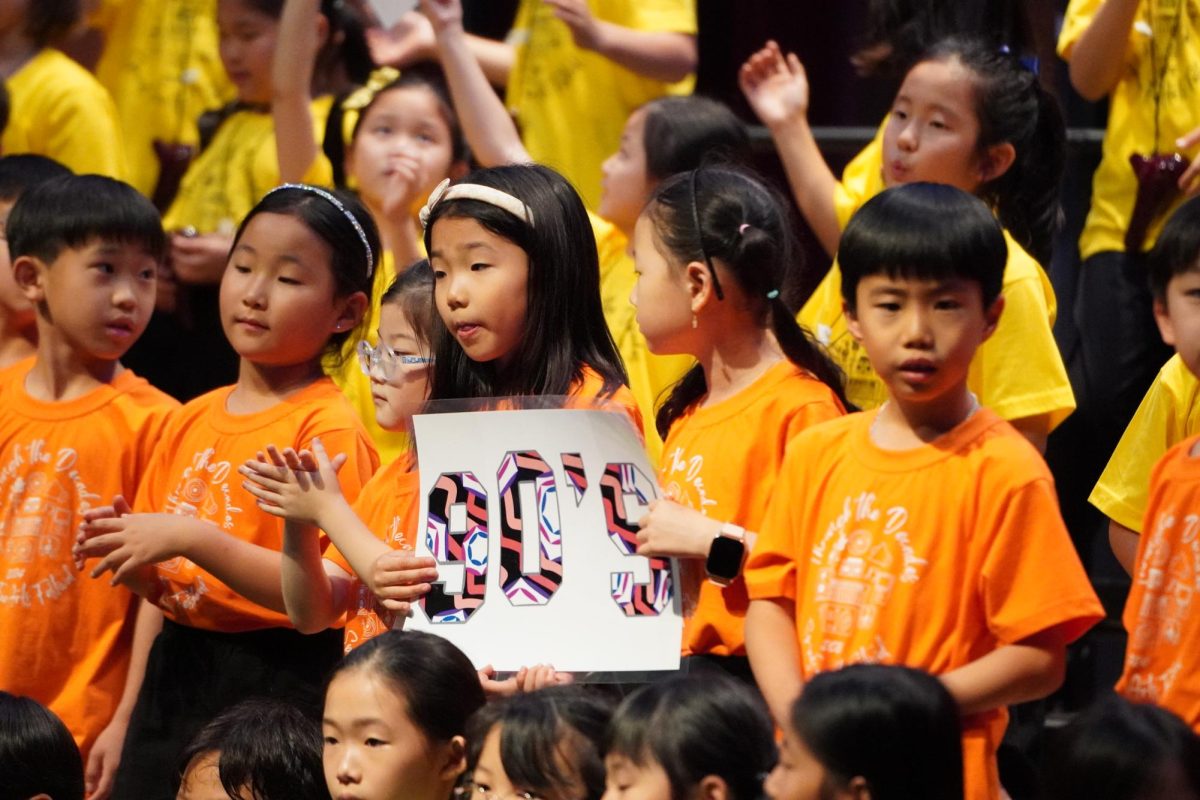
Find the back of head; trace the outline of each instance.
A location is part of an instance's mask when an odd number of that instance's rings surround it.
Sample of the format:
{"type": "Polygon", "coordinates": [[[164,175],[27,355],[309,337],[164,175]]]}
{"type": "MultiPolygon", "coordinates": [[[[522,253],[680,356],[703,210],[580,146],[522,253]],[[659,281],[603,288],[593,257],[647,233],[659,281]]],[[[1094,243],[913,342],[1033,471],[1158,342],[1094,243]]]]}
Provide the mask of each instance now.
{"type": "Polygon", "coordinates": [[[71,175],[71,170],[54,160],[43,156],[32,154],[20,154],[0,157],[0,202],[9,203],[14,202],[26,191],[34,186],[39,185],[55,178],[71,175]]]}
{"type": "Polygon", "coordinates": [[[56,44],[70,33],[83,17],[83,0],[36,0],[26,4],[24,33],[39,48],[56,44]]]}
{"type": "Polygon", "coordinates": [[[759,696],[731,678],[706,676],[702,679],[682,677],[651,684],[628,696],[618,707],[610,724],[605,754],[617,754],[641,765],[652,759],[662,766],[669,779],[673,797],[687,797],[705,776],[719,776],[728,786],[730,800],[756,800],[761,796],[763,779],[773,766],[777,755],[773,726],[759,696]]]}
{"type": "Polygon", "coordinates": [[[0,691],[0,800],[25,800],[43,793],[56,800],[83,800],[85,787],[82,760],[78,749],[68,729],[54,714],[34,700],[0,691]]]}
{"type": "Polygon", "coordinates": [[[744,165],[750,163],[751,151],[748,129],[725,104],[701,96],[665,96],[642,106],[645,111],[643,143],[646,157],[646,171],[649,177],[656,181],[705,165],[726,164],[744,165]]]}
{"type": "Polygon", "coordinates": [[[990,306],[1001,292],[1007,257],[1007,246],[1002,229],[985,202],[961,190],[944,184],[912,183],[887,189],[869,200],[851,218],[841,237],[837,257],[842,274],[842,297],[850,309],[855,310],[857,286],[862,279],[875,275],[941,281],[957,278],[979,283],[985,308],[990,306]]]}
{"type": "Polygon", "coordinates": [[[361,670],[368,671],[382,678],[404,697],[413,723],[434,741],[447,741],[456,736],[464,735],[468,720],[486,701],[477,673],[470,660],[456,647],[445,638],[421,632],[392,630],[372,639],[349,654],[331,675],[331,679],[348,672],[361,670]]]}
{"type": "Polygon", "coordinates": [[[428,349],[432,343],[436,328],[441,325],[436,312],[433,299],[434,277],[428,259],[422,259],[411,265],[397,276],[381,297],[381,305],[395,305],[401,308],[419,343],[428,349]]]}
{"type": "Polygon", "coordinates": [[[24,193],[15,204],[7,222],[7,238],[11,259],[31,255],[47,263],[53,262],[64,249],[77,249],[97,240],[140,247],[160,262],[165,256],[167,243],[158,212],[150,202],[128,184],[101,175],[73,175],[67,174],[34,186],[24,193]]]}
{"type": "Polygon", "coordinates": [[[1151,289],[1156,299],[1165,300],[1168,282],[1177,275],[1200,269],[1200,197],[1193,197],[1184,203],[1173,213],[1164,226],[1154,246],[1147,256],[1147,274],[1151,289]]]}
{"type": "Polygon", "coordinates": [[[294,706],[275,700],[251,699],[227,709],[203,727],[181,754],[176,780],[181,780],[194,759],[209,753],[219,754],[218,767],[220,781],[229,797],[250,797],[254,800],[320,800],[328,797],[322,767],[323,742],[319,725],[294,706]]]}
{"type": "Polygon", "coordinates": [[[604,394],[612,394],[628,379],[605,320],[600,299],[597,247],[589,218],[577,191],[560,175],[547,167],[530,163],[476,170],[455,184],[476,184],[497,189],[523,202],[532,215],[532,225],[496,205],[473,199],[442,200],[430,209],[423,240],[433,262],[439,258],[432,238],[438,219],[467,218],[524,250],[529,262],[525,335],[505,375],[496,374],[494,365],[472,362],[447,331],[437,336],[431,399],[496,397],[506,395],[566,395],[586,366],[596,371],[604,382],[604,394]]]}
{"type": "Polygon", "coordinates": [[[1015,159],[1007,170],[981,187],[977,193],[993,206],[1002,224],[1022,246],[1044,266],[1050,263],[1053,236],[1059,223],[1058,192],[1065,164],[1065,127],[1057,101],[1043,89],[1036,74],[1025,67],[1015,54],[982,39],[954,36],[936,42],[922,57],[921,61],[957,61],[974,75],[974,106],[979,126],[977,152],[981,154],[995,144],[1010,143],[1015,151],[1015,159]]]}
{"type": "Polygon", "coordinates": [[[1200,797],[1200,739],[1183,721],[1167,710],[1148,704],[1135,704],[1117,696],[1111,696],[1083,712],[1052,741],[1047,753],[1049,769],[1045,770],[1045,799],[1052,800],[1194,800],[1200,797]]]}
{"type": "Polygon", "coordinates": [[[866,780],[872,800],[903,800],[910,797],[926,800],[957,800],[963,793],[962,749],[959,714],[954,700],[938,679],[918,670],[898,666],[856,665],[818,675],[808,682],[793,707],[791,723],[797,735],[840,786],[859,776],[866,780]]]}
{"type": "MultiPolygon", "coordinates": [[[[354,83],[363,83],[375,66],[366,40],[364,21],[355,4],[338,0],[321,0],[320,12],[328,24],[326,43],[318,54],[314,73],[327,81],[340,73],[354,83]]],[[[285,0],[243,0],[252,8],[262,14],[277,20],[281,17],[285,0]]]]}
{"type": "Polygon", "coordinates": [[[599,800],[605,789],[603,751],[607,729],[614,706],[605,696],[580,686],[560,686],[516,695],[484,706],[471,719],[468,729],[468,769],[474,769],[489,731],[500,725],[500,756],[505,772],[512,783],[538,796],[574,796],[581,787],[586,800],[599,800]],[[572,773],[576,773],[583,786],[572,788],[572,773]]]}

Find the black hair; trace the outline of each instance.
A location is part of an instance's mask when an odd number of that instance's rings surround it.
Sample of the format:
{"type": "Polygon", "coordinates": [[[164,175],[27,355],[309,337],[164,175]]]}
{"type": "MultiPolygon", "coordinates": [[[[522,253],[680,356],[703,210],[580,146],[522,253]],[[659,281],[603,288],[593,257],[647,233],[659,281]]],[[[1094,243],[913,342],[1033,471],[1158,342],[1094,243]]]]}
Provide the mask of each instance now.
{"type": "Polygon", "coordinates": [[[842,298],[852,312],[856,307],[856,289],[861,279],[874,275],[932,280],[960,278],[979,283],[985,310],[1000,295],[1007,258],[1007,245],[1000,225],[986,204],[977,197],[949,185],[918,182],[889,188],[867,201],[851,218],[842,235],[837,253],[842,276],[842,298]]]}
{"type": "MultiPolygon", "coordinates": [[[[365,107],[359,110],[350,139],[354,140],[371,108],[383,93],[398,89],[424,87],[432,93],[437,101],[440,116],[449,129],[451,136],[451,163],[466,162],[469,158],[468,146],[444,73],[437,62],[419,62],[404,69],[397,78],[380,88],[365,107]]],[[[343,134],[343,122],[346,112],[342,105],[343,96],[333,106],[326,127],[322,148],[332,166],[335,185],[344,186],[346,182],[345,161],[347,143],[343,134]]]]}
{"type": "Polygon", "coordinates": [[[1165,302],[1168,283],[1173,277],[1187,272],[1200,270],[1200,197],[1194,197],[1181,204],[1172,214],[1165,224],[1154,246],[1147,255],[1146,262],[1147,275],[1150,287],[1155,298],[1165,302]]]}
{"type": "Polygon", "coordinates": [[[174,779],[176,792],[192,761],[209,753],[216,754],[219,776],[223,788],[231,798],[240,797],[249,789],[252,800],[327,800],[328,796],[322,765],[323,740],[319,724],[294,706],[277,700],[250,699],[227,709],[203,727],[182,752],[174,779]]]}
{"type": "Polygon", "coordinates": [[[0,134],[2,134],[7,128],[11,112],[11,96],[4,81],[0,81],[0,134]]]}
{"type": "Polygon", "coordinates": [[[704,164],[748,164],[751,160],[751,147],[747,128],[726,105],[715,100],[694,95],[685,97],[673,96],[659,98],[641,106],[645,113],[643,143],[646,159],[646,173],[655,180],[661,180],[704,164]]]}
{"type": "Polygon", "coordinates": [[[938,679],[922,671],[905,667],[861,664],[815,675],[792,706],[790,724],[800,740],[827,772],[831,783],[842,789],[855,777],[864,778],[872,800],[902,800],[919,797],[925,800],[957,800],[963,796],[963,770],[960,716],[954,699],[938,679]]]}
{"type": "Polygon", "coordinates": [[[1036,74],[1024,67],[1017,56],[978,39],[954,36],[940,41],[927,51],[920,61],[957,61],[973,75],[974,109],[979,125],[976,153],[981,156],[993,145],[1009,142],[1015,150],[1015,160],[1005,172],[982,185],[977,193],[993,207],[1002,224],[1019,244],[1044,266],[1050,263],[1053,237],[1060,218],[1058,194],[1065,163],[1065,126],[1057,101],[1042,88],[1036,74]]]}
{"type": "Polygon", "coordinates": [[[492,187],[520,199],[532,213],[533,226],[491,203],[468,199],[443,200],[431,210],[423,240],[432,262],[436,257],[431,238],[440,218],[468,218],[521,248],[529,257],[526,330],[510,367],[500,374],[493,363],[472,362],[449,332],[441,329],[435,339],[435,360],[430,399],[498,397],[512,395],[566,395],[588,366],[603,380],[602,396],[610,396],[627,383],[626,372],[604,317],[600,299],[598,257],[593,231],[585,208],[576,190],[560,174],[542,165],[530,164],[479,169],[460,181],[492,187]]]}
{"type": "Polygon", "coordinates": [[[1178,765],[1178,776],[1190,786],[1192,798],[1200,797],[1200,737],[1185,723],[1169,711],[1154,705],[1132,703],[1116,695],[1111,695],[1083,712],[1052,740],[1047,751],[1048,769],[1044,770],[1044,797],[1050,800],[1138,800],[1167,796],[1163,784],[1171,764],[1178,765]]]}
{"type": "Polygon", "coordinates": [[[24,33],[40,49],[60,40],[73,30],[82,18],[83,12],[82,0],[39,0],[28,3],[25,15],[24,33]]]}
{"type": "Polygon", "coordinates": [[[656,761],[668,775],[673,800],[690,797],[697,784],[708,775],[717,775],[727,783],[732,800],[757,800],[761,795],[763,779],[777,761],[774,728],[760,698],[747,687],[731,678],[717,675],[702,678],[678,677],[645,686],[627,697],[614,713],[606,742],[606,755],[619,754],[638,764],[656,761]]]}
{"type": "Polygon", "coordinates": [[[83,800],[85,787],[82,758],[73,738],[64,723],[50,711],[35,700],[0,691],[0,800],[24,800],[44,792],[55,800],[83,800]]]}
{"type": "Polygon", "coordinates": [[[20,154],[0,157],[0,202],[13,202],[31,187],[56,178],[72,174],[71,170],[54,160],[41,155],[29,154],[20,154]]]}
{"type": "Polygon", "coordinates": [[[373,638],[351,652],[338,666],[330,677],[330,681],[344,673],[359,670],[369,671],[383,678],[404,697],[410,720],[430,739],[441,743],[465,734],[468,720],[486,701],[477,673],[468,657],[446,638],[416,631],[391,630],[373,638]]]}
{"type": "Polygon", "coordinates": [[[167,241],[158,212],[148,200],[128,184],[104,176],[67,174],[30,187],[16,202],[8,219],[6,233],[11,258],[33,256],[48,264],[57,259],[63,249],[81,248],[96,239],[143,247],[156,261],[161,262],[166,256],[167,241]]]}
{"type": "MultiPolygon", "coordinates": [[[[268,192],[246,215],[236,232],[231,250],[235,250],[249,222],[260,213],[272,213],[294,217],[330,246],[332,256],[330,266],[335,283],[335,297],[346,297],[356,292],[362,292],[370,299],[382,252],[382,246],[377,226],[366,208],[352,194],[299,185],[288,185],[268,192]],[[342,209],[325,197],[328,192],[341,203],[342,209]],[[357,229],[346,216],[347,211],[358,223],[357,229]],[[360,229],[365,236],[367,247],[359,233],[360,229]]],[[[326,347],[326,359],[336,364],[348,358],[367,324],[365,316],[355,328],[331,334],[326,347]]]]}
{"type": "Polygon", "coordinates": [[[541,796],[553,794],[566,796],[564,790],[571,788],[571,772],[577,772],[582,785],[573,791],[583,788],[585,800],[599,800],[605,791],[604,740],[614,706],[606,696],[579,686],[560,686],[518,695],[485,705],[472,717],[467,729],[468,751],[468,770],[475,770],[487,734],[500,725],[500,755],[504,770],[514,787],[541,796]],[[563,770],[563,760],[570,766],[563,770]]]}
{"type": "MultiPolygon", "coordinates": [[[[664,181],[652,194],[645,211],[654,228],[654,237],[666,256],[680,263],[711,260],[723,267],[722,275],[737,281],[759,323],[773,332],[787,358],[829,386],[845,406],[843,373],[796,322],[792,305],[795,274],[802,260],[785,203],[777,193],[747,173],[726,167],[708,167],[675,176],[664,181]]],[[[703,368],[696,364],[675,386],[657,412],[656,427],[664,438],[672,423],[708,392],[703,368]]]]}
{"type": "MultiPolygon", "coordinates": [[[[348,79],[355,83],[363,83],[375,66],[367,43],[364,20],[352,3],[341,0],[321,0],[320,13],[328,21],[328,33],[326,43],[318,54],[314,71],[315,75],[331,75],[341,68],[348,79]]],[[[281,17],[285,0],[240,0],[259,13],[277,20],[281,17]]]]}
{"type": "Polygon", "coordinates": [[[427,346],[431,346],[436,325],[440,325],[434,306],[433,296],[434,276],[428,260],[422,259],[414,263],[397,276],[381,297],[381,305],[394,304],[401,308],[419,342],[427,346]]]}

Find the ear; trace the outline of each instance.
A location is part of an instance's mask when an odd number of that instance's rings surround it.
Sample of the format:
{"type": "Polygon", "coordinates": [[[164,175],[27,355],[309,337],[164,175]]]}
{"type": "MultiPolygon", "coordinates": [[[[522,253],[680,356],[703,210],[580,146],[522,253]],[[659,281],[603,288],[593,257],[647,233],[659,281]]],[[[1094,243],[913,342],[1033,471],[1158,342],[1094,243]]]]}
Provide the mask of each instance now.
{"type": "Polygon", "coordinates": [[[994,333],[1002,314],[1005,304],[1005,299],[1003,295],[998,295],[989,308],[985,309],[985,325],[983,341],[986,341],[994,333]]]}
{"type": "Polygon", "coordinates": [[[31,256],[20,256],[12,264],[14,281],[28,300],[35,304],[42,302],[45,297],[44,285],[46,265],[38,258],[31,256]]]}
{"type": "Polygon", "coordinates": [[[323,48],[328,42],[330,31],[330,25],[329,21],[324,14],[318,12],[315,23],[317,36],[318,48],[323,48]]]}
{"type": "Polygon", "coordinates": [[[1153,312],[1156,323],[1160,332],[1161,337],[1165,343],[1173,347],[1176,343],[1177,339],[1173,323],[1170,317],[1169,312],[1165,298],[1155,298],[1153,302],[1153,312]]]}
{"type": "Polygon", "coordinates": [[[871,800],[871,793],[867,782],[863,776],[856,776],[848,782],[844,791],[838,794],[848,798],[848,800],[871,800]]]}
{"type": "Polygon", "coordinates": [[[691,297],[691,307],[694,314],[703,309],[715,295],[713,290],[712,275],[706,264],[698,261],[691,261],[684,268],[684,277],[687,289],[691,297]]]}
{"type": "Polygon", "coordinates": [[[727,783],[720,777],[716,775],[708,775],[701,779],[693,796],[702,800],[728,800],[731,796],[727,783]]]}
{"type": "Polygon", "coordinates": [[[843,299],[842,306],[842,311],[847,323],[847,328],[856,341],[861,342],[863,337],[861,326],[857,317],[856,311],[851,308],[843,299]]]}
{"type": "Polygon", "coordinates": [[[439,777],[444,780],[451,782],[456,781],[465,770],[467,765],[466,758],[466,744],[464,736],[454,736],[447,743],[440,745],[441,757],[441,763],[437,765],[439,777]]]}
{"type": "Polygon", "coordinates": [[[460,179],[470,172],[470,164],[465,160],[459,160],[452,163],[445,177],[449,177],[453,181],[460,179]]]}
{"type": "Polygon", "coordinates": [[[364,292],[359,291],[350,295],[342,301],[342,306],[334,323],[334,332],[342,332],[354,328],[362,319],[369,304],[369,300],[364,292]]]}
{"type": "Polygon", "coordinates": [[[1010,169],[1016,158],[1016,149],[1010,142],[1001,142],[987,148],[980,159],[979,168],[979,175],[981,183],[987,183],[1001,176],[1010,169]]]}

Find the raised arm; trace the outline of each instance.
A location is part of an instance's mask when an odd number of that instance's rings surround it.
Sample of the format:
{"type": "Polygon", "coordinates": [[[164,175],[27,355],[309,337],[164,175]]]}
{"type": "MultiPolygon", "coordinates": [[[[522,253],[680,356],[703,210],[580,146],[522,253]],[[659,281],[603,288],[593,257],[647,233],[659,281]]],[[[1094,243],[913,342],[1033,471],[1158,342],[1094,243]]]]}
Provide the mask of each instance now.
{"type": "Polygon", "coordinates": [[[1069,73],[1071,84],[1080,95],[1089,101],[1097,101],[1106,96],[1116,85],[1126,67],[1125,55],[1128,45],[1129,37],[1137,12],[1140,0],[1105,0],[1082,35],[1071,49],[1069,60],[1069,73]]]}
{"type": "Polygon", "coordinates": [[[785,58],[777,43],[769,41],[764,48],[751,56],[739,71],[739,84],[752,109],[771,134],[786,173],[796,202],[824,249],[832,256],[835,251],[841,234],[834,205],[838,181],[822,156],[807,120],[809,88],[805,71],[797,55],[789,53],[785,58]]]}
{"type": "MultiPolygon", "coordinates": [[[[375,28],[368,31],[368,39],[374,61],[381,65],[389,65],[402,68],[419,61],[437,58],[434,30],[429,20],[423,13],[413,11],[405,15],[390,29],[375,28]]],[[[468,47],[489,81],[496,86],[505,86],[515,60],[514,48],[506,43],[468,34],[466,38],[468,47]]]]}
{"type": "Polygon", "coordinates": [[[272,107],[280,182],[301,182],[318,154],[311,109],[311,84],[321,36],[320,0],[286,0],[280,21],[272,71],[272,107]]]}
{"type": "Polygon", "coordinates": [[[576,45],[582,49],[591,50],[625,68],[645,77],[666,82],[680,81],[695,72],[698,59],[696,37],[688,33],[664,31],[645,31],[629,28],[598,19],[592,15],[587,0],[543,0],[570,29],[576,45]]]}

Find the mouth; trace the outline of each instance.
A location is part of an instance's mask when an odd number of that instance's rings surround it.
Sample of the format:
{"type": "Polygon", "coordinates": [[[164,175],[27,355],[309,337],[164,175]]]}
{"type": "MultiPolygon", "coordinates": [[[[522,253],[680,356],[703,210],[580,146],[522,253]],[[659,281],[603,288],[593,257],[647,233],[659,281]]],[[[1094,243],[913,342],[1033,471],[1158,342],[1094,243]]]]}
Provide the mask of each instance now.
{"type": "Polygon", "coordinates": [[[106,323],[105,328],[110,337],[118,339],[124,339],[132,337],[136,331],[136,327],[132,319],[118,319],[106,323]]]}
{"type": "Polygon", "coordinates": [[[462,323],[456,323],[453,325],[456,337],[461,342],[466,342],[476,337],[482,329],[479,324],[471,322],[466,322],[462,323]]]}
{"type": "Polygon", "coordinates": [[[237,317],[234,321],[235,325],[251,331],[265,331],[270,328],[267,324],[259,320],[252,318],[237,317]]]}
{"type": "Polygon", "coordinates": [[[898,370],[899,375],[910,383],[927,383],[937,371],[937,365],[930,359],[909,359],[900,364],[898,370]]]}

